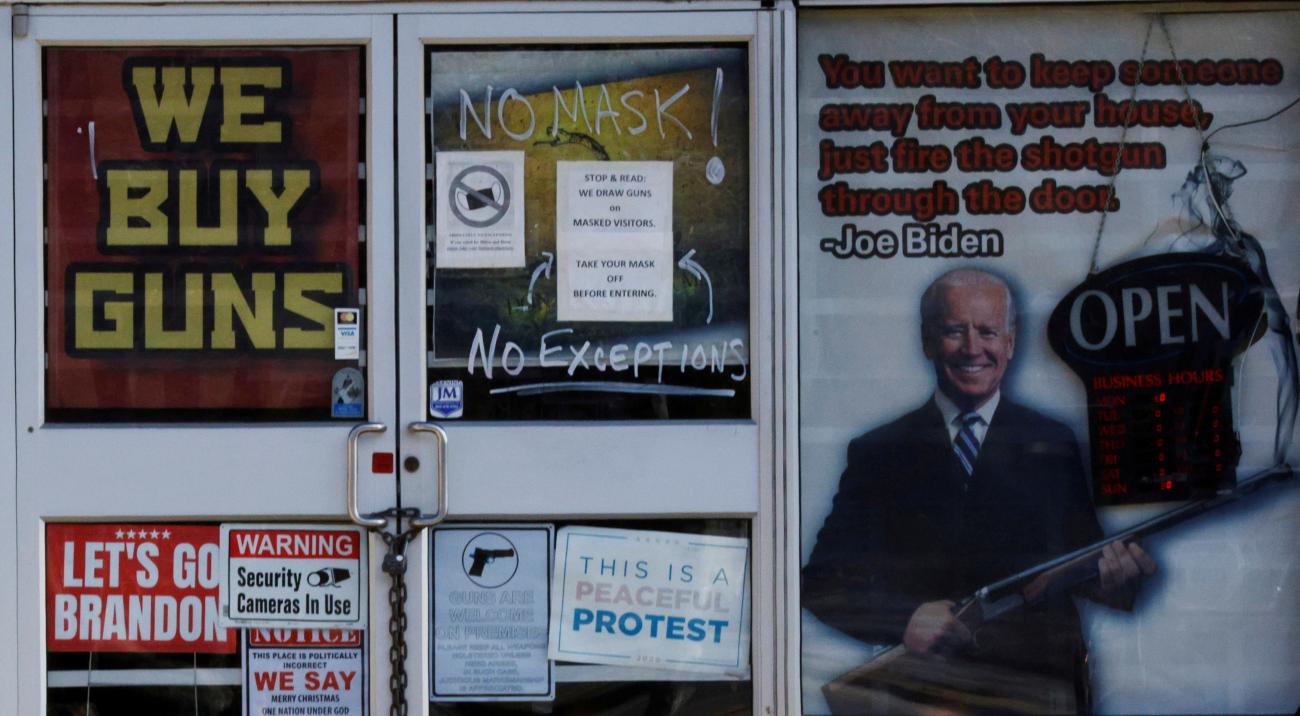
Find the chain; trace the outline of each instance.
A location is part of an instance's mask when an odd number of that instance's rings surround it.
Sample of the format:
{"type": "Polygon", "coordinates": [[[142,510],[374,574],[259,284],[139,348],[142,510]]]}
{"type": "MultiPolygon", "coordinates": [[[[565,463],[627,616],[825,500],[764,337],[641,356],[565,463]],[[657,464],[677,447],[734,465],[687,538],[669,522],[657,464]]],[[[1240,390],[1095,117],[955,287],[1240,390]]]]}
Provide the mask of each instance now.
{"type": "Polygon", "coordinates": [[[388,548],[382,562],[382,569],[391,579],[388,602],[390,607],[389,631],[390,641],[389,655],[390,663],[389,687],[390,691],[390,716],[407,716],[409,707],[406,697],[408,681],[406,666],[408,648],[405,635],[408,623],[406,608],[408,596],[405,580],[407,565],[405,550],[410,541],[420,530],[416,527],[401,532],[401,519],[418,516],[418,510],[397,508],[373,515],[396,518],[396,532],[379,532],[388,548]]]}
{"type": "Polygon", "coordinates": [[[1112,167],[1105,201],[1102,202],[1101,214],[1090,260],[1089,274],[1096,274],[1098,270],[1099,252],[1104,233],[1110,205],[1114,197],[1117,178],[1120,172],[1129,128],[1134,121],[1137,109],[1136,97],[1141,78],[1146,62],[1155,19],[1153,16],[1148,23],[1136,74],[1129,98],[1129,110],[1124,116],[1118,150],[1112,167]]]}

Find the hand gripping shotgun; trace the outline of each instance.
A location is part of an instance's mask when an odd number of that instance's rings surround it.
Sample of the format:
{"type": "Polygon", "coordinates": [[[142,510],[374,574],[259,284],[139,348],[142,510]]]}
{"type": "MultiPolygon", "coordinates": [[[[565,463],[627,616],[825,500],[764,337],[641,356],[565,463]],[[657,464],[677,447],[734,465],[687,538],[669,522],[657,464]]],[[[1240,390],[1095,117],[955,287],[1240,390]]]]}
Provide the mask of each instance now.
{"type": "MultiPolygon", "coordinates": [[[[901,643],[884,650],[860,666],[827,684],[823,690],[834,714],[909,713],[917,709],[916,700],[933,703],[956,700],[976,710],[1034,713],[1073,711],[1073,685],[1011,684],[1011,689],[985,690],[989,682],[1019,681],[1000,667],[971,664],[962,666],[956,678],[940,685],[926,678],[926,672],[933,672],[935,657],[911,653],[901,643]]],[[[1237,501],[1269,484],[1283,481],[1294,475],[1291,467],[1283,463],[1263,470],[1237,482],[1236,490],[1182,505],[1088,545],[1046,561],[976,590],[953,607],[954,616],[973,633],[983,624],[1022,607],[1035,605],[1098,577],[1098,563],[1104,546],[1116,541],[1130,542],[1159,532],[1237,501]]]]}

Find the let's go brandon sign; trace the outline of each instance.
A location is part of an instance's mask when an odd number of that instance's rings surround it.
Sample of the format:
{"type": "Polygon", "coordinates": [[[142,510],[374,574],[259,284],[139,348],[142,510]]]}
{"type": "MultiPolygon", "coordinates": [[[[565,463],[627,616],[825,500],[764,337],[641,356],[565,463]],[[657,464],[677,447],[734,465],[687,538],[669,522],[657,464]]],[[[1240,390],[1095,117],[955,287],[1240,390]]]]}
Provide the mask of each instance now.
{"type": "Polygon", "coordinates": [[[219,528],[215,525],[119,524],[49,524],[46,529],[46,638],[49,651],[122,651],[234,653],[238,644],[234,631],[218,626],[218,576],[219,528]]]}
{"type": "Polygon", "coordinates": [[[356,305],[361,204],[359,198],[361,57],[358,49],[109,49],[61,48],[46,50],[49,242],[47,268],[48,409],[58,410],[230,410],[300,412],[320,407],[320,417],[328,417],[331,378],[339,366],[333,360],[333,308],[356,305]]]}

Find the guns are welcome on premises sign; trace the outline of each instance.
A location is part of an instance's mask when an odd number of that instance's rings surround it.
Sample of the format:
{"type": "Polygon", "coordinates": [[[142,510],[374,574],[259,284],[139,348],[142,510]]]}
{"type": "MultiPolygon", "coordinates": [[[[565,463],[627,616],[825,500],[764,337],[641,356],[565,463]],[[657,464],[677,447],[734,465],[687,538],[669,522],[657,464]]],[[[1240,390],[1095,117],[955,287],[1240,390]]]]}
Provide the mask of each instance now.
{"type": "Polygon", "coordinates": [[[475,525],[457,524],[432,531],[430,693],[431,701],[527,701],[552,700],[555,696],[555,664],[548,660],[549,581],[553,550],[554,525],[545,524],[475,525]]]}

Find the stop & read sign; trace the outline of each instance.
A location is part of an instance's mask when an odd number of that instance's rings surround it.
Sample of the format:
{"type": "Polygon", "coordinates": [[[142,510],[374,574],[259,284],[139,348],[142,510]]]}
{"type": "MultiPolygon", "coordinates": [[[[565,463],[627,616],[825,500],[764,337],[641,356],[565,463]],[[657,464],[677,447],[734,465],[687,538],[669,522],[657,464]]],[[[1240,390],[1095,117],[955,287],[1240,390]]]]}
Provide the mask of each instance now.
{"type": "Polygon", "coordinates": [[[221,526],[220,557],[222,567],[220,594],[222,625],[234,627],[322,627],[365,628],[367,619],[367,542],[365,533],[360,527],[327,525],[271,524],[226,524],[221,526]]]}

